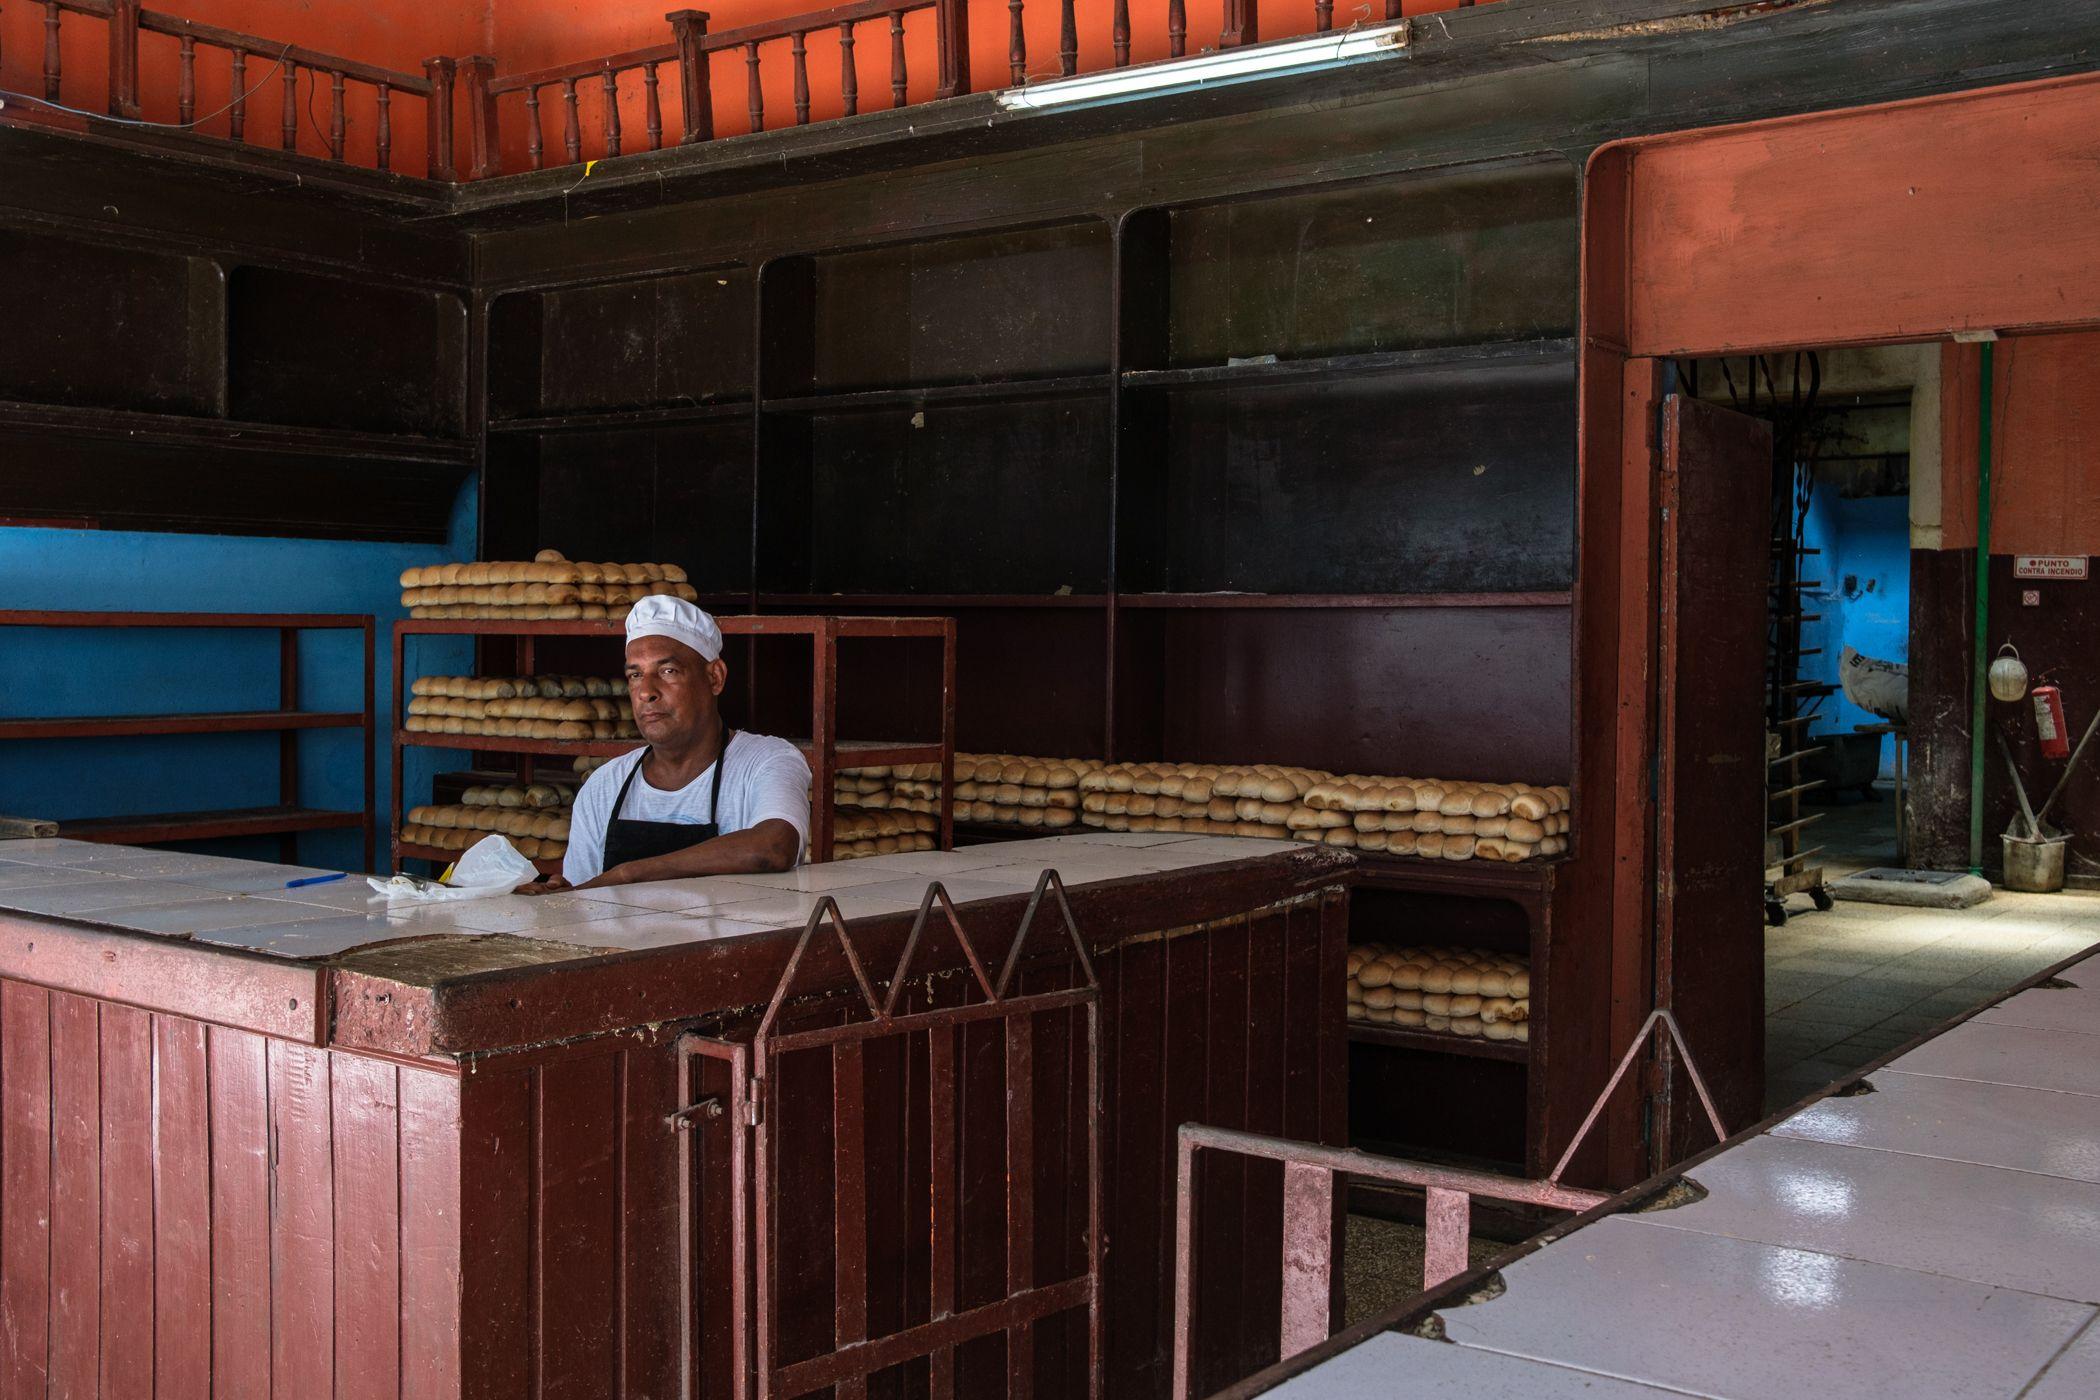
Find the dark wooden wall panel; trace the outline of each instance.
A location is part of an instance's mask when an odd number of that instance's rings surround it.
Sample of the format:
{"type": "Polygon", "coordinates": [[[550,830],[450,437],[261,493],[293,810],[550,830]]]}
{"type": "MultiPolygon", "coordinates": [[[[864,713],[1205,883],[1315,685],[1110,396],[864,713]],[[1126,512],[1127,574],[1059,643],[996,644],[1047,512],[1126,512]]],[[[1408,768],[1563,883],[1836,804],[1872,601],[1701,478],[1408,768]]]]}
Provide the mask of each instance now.
{"type": "Polygon", "coordinates": [[[0,345],[0,399],[176,413],[210,414],[218,407],[223,331],[223,272],[208,259],[109,246],[23,230],[0,229],[0,323],[13,329],[0,345]],[[101,333],[117,327],[122,338],[114,345],[101,333]],[[50,334],[22,334],[30,327],[45,327],[50,334]]]}
{"type": "Polygon", "coordinates": [[[1181,762],[1284,762],[1337,771],[1413,775],[1464,774],[1484,780],[1566,783],[1572,766],[1571,662],[1568,611],[1560,607],[1339,609],[1194,609],[1170,613],[1160,624],[1162,648],[1140,662],[1156,667],[1166,703],[1161,753],[1123,752],[1123,758],[1169,757],[1181,762]]]}
{"type": "Polygon", "coordinates": [[[465,310],[457,294],[393,288],[281,269],[236,266],[227,282],[229,415],[238,420],[456,438],[464,432],[465,310]]]}
{"type": "Polygon", "coordinates": [[[1213,388],[1127,397],[1125,419],[1164,414],[1163,452],[1126,451],[1121,469],[1130,517],[1122,523],[1121,582],[1132,591],[1362,594],[1566,590],[1574,573],[1575,383],[1571,361],[1524,368],[1445,375],[1386,374],[1259,388],[1213,388]]]}

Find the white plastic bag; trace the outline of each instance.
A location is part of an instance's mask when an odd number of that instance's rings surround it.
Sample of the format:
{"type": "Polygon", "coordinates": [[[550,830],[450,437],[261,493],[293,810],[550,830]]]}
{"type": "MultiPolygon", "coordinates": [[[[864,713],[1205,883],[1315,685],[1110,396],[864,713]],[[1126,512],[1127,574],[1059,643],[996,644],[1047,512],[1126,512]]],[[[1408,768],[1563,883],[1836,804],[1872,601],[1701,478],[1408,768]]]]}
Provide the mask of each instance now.
{"type": "Polygon", "coordinates": [[[402,874],[386,880],[368,878],[369,886],[391,902],[427,902],[475,900],[506,894],[537,878],[537,868],[502,835],[493,833],[471,847],[453,866],[446,882],[418,880],[402,874]]]}

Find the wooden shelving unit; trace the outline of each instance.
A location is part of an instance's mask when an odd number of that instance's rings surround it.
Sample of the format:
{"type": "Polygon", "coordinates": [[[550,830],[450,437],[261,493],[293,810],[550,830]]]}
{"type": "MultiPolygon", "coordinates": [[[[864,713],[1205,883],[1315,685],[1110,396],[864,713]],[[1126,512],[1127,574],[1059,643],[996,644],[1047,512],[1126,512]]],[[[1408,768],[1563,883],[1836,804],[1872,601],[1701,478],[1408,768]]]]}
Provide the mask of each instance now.
{"type": "MultiPolygon", "coordinates": [[[[834,820],[833,777],[841,767],[931,763],[939,765],[945,790],[952,789],[956,683],[954,622],[942,617],[787,616],[717,616],[724,639],[788,638],[808,640],[810,734],[793,738],[812,769],[811,860],[830,860],[834,820]],[[937,739],[928,741],[839,738],[839,644],[846,641],[936,641],[941,649],[937,739]]],[[[511,643],[509,674],[536,675],[550,639],[616,642],[625,635],[618,621],[507,621],[500,619],[410,620],[394,625],[391,689],[405,710],[408,642],[418,636],[464,636],[511,643]]],[[[636,740],[541,740],[482,735],[412,732],[397,727],[391,744],[394,792],[401,793],[403,750],[417,747],[520,757],[520,779],[529,782],[534,758],[616,757],[640,746],[636,740]]],[[[394,858],[448,860],[459,854],[402,842],[401,829],[405,800],[397,797],[391,825],[394,858]]],[[[942,804],[940,848],[949,849],[953,841],[952,807],[942,804]]],[[[617,669],[616,649],[598,661],[604,670],[617,669]]],[[[559,862],[539,862],[544,870],[556,868],[559,862]]]]}
{"type": "MultiPolygon", "coordinates": [[[[628,263],[583,286],[574,267],[506,286],[490,304],[487,353],[493,410],[483,548],[505,558],[552,546],[577,559],[648,555],[682,564],[701,593],[742,598],[754,614],[925,613],[955,620],[960,748],[1128,761],[1281,762],[1338,771],[1565,782],[1573,779],[1578,171],[1553,158],[1360,179],[1057,216],[799,246],[791,232],[702,272],[666,255],[660,272],[628,263]],[[649,327],[668,328],[637,355],[620,349],[649,327]]],[[[1551,966],[1549,868],[1371,860],[1364,862],[1363,919],[1403,899],[1452,914],[1534,958],[1536,996],[1603,1026],[1610,1005],[1598,963],[1551,966]]],[[[1415,1124],[1491,1115],[1505,1160],[1544,1150],[1548,1086],[1569,1099],[1592,1066],[1549,1050],[1542,1020],[1526,1055],[1464,1042],[1357,1044],[1356,1056],[1412,1059],[1417,1083],[1449,1081],[1415,1124]]],[[[867,733],[891,732],[912,687],[865,655],[843,661],[840,687],[867,733]]],[[[752,698],[806,685],[802,672],[758,661],[752,698]]],[[[1009,839],[1039,830],[965,825],[961,840],[1009,839]]]]}
{"type": "Polygon", "coordinates": [[[266,805],[172,813],[130,814],[60,821],[60,835],[74,839],[144,845],[238,837],[279,836],[283,860],[296,860],[296,836],[302,832],[363,828],[363,866],[372,868],[376,848],[372,824],[376,774],[374,699],[375,624],[372,616],[353,614],[177,613],[90,611],[0,610],[0,627],[275,630],[280,635],[277,709],[110,716],[20,717],[0,720],[0,740],[48,740],[248,733],[278,733],[278,802],[266,805]],[[313,711],[299,709],[300,672],[298,636],[305,631],[361,632],[364,708],[359,711],[313,711]],[[362,731],[363,805],[357,810],[316,809],[299,803],[300,761],[298,735],[310,731],[344,729],[362,731]]]}

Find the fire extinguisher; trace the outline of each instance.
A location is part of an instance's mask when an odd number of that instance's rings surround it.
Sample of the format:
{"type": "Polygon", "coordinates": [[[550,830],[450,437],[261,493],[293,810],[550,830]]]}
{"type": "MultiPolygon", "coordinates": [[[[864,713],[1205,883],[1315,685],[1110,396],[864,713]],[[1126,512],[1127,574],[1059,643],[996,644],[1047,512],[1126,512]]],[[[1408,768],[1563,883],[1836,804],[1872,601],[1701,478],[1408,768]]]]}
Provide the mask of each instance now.
{"type": "Polygon", "coordinates": [[[2065,712],[2059,687],[2053,683],[2036,686],[2032,692],[2037,728],[2044,757],[2052,759],[2065,759],[2070,753],[2065,712]]]}

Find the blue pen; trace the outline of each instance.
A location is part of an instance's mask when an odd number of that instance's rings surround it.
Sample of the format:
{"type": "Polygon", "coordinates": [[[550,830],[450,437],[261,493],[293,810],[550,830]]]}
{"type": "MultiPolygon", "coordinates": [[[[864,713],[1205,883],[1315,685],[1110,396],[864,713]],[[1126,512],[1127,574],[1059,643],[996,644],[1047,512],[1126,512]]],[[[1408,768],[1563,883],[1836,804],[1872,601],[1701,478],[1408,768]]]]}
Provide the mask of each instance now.
{"type": "Polygon", "coordinates": [[[347,878],[348,871],[298,879],[286,883],[284,888],[290,889],[334,882],[347,878]]]}

